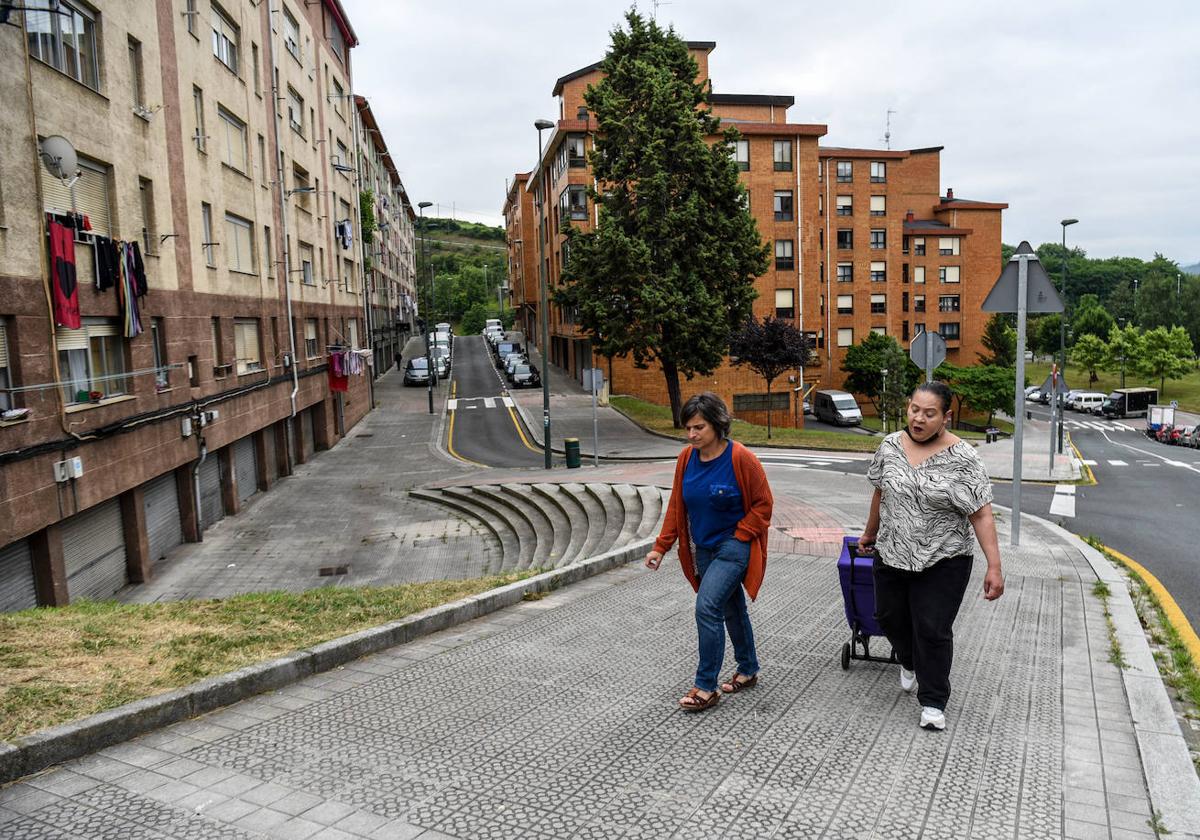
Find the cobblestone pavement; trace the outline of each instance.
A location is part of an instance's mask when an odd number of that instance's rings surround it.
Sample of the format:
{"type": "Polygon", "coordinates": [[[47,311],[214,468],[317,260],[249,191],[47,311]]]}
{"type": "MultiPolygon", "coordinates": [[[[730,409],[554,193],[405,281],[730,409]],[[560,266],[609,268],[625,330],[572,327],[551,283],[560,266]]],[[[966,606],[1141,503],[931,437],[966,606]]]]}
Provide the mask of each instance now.
{"type": "Polygon", "coordinates": [[[650,838],[714,836],[741,838],[1151,838],[1149,797],[1119,670],[1110,663],[1103,606],[1090,590],[1095,577],[1078,549],[1042,526],[1026,525],[1021,550],[1004,547],[1008,592],[994,604],[980,598],[981,557],[957,626],[954,689],[943,734],[918,730],[916,699],[898,689],[896,667],[856,661],[844,672],[837,661],[847,633],[833,562],[838,527],[857,528],[866,512],[867,492],[845,477],[812,472],[776,489],[781,500],[766,583],[752,613],[763,669],[759,685],[698,716],[680,713],[674,702],[690,684],[696,658],[692,594],[672,560],[657,574],[633,565],[422,640],[53,769],[0,792],[0,837],[90,838],[650,838]]]}

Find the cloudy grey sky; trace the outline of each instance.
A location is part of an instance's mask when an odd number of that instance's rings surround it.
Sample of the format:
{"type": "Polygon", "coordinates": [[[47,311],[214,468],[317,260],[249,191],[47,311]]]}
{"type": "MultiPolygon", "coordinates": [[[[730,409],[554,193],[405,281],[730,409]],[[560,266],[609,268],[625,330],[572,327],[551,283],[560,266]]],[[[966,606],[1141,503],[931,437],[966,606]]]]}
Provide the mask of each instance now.
{"type": "MultiPolygon", "coordinates": [[[[716,92],[794,95],[789,121],[828,124],[824,145],[881,147],[887,109],[892,109],[892,149],[942,145],[942,188],[953,187],[958,197],[1009,202],[1004,218],[1005,242],[1059,240],[1062,217],[1079,218],[1067,240],[1097,257],[1166,255],[1184,265],[1200,261],[1200,6],[1195,0],[1154,0],[1143,5],[1111,0],[980,0],[947,4],[944,0],[740,3],[723,0],[674,0],[660,5],[657,16],[686,39],[717,41],[709,67],[716,92]]],[[[353,52],[355,90],[369,98],[411,198],[456,208],[460,218],[499,223],[507,178],[534,165],[537,148],[534,118],[557,118],[557,101],[549,94],[556,78],[600,59],[629,0],[566,3],[541,0],[444,0],[432,3],[343,0],[361,43],[353,52]]],[[[651,0],[638,0],[643,13],[651,13],[651,0]]]]}

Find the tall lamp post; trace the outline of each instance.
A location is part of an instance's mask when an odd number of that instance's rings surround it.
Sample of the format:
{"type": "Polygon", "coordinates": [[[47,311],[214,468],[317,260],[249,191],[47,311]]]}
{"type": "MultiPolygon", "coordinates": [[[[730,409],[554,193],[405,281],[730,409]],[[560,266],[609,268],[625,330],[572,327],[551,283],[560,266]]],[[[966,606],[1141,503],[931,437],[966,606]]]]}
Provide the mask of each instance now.
{"type": "MultiPolygon", "coordinates": [[[[541,375],[543,394],[543,433],[544,467],[549,470],[552,466],[551,453],[551,426],[549,400],[549,359],[548,302],[546,269],[545,264],[545,228],[539,230],[539,271],[540,293],[539,316],[541,323],[542,345],[541,349],[542,361],[541,375]]],[[[554,128],[555,123],[544,119],[538,119],[533,123],[538,135],[538,148],[537,167],[540,171],[542,166],[542,131],[554,128]]],[[[546,186],[543,174],[539,171],[539,188],[536,194],[539,226],[543,226],[543,215],[544,195],[546,186]]]]}
{"type": "MultiPolygon", "coordinates": [[[[1065,304],[1067,299],[1066,292],[1067,264],[1066,237],[1066,228],[1071,225],[1077,224],[1078,220],[1073,218],[1061,220],[1062,232],[1063,262],[1062,266],[1061,295],[1065,304]]],[[[1066,360],[1065,349],[1066,309],[1060,317],[1060,352],[1059,367],[1065,377],[1066,360]]],[[[1057,403],[1058,397],[1056,392],[1052,397],[1058,410],[1057,443],[1057,450],[1060,455],[1063,451],[1063,430],[1064,414],[1062,406],[1057,403]]]]}
{"type": "MultiPolygon", "coordinates": [[[[423,214],[425,208],[432,206],[432,202],[424,201],[418,204],[420,216],[422,260],[430,271],[428,301],[431,311],[433,292],[433,278],[432,269],[429,265],[426,242],[427,234],[425,227],[423,214]]],[[[434,412],[433,387],[434,368],[432,361],[427,320],[423,328],[425,344],[427,368],[428,411],[431,416],[434,412]]],[[[426,312],[426,318],[430,317],[432,311],[426,312]]]]}

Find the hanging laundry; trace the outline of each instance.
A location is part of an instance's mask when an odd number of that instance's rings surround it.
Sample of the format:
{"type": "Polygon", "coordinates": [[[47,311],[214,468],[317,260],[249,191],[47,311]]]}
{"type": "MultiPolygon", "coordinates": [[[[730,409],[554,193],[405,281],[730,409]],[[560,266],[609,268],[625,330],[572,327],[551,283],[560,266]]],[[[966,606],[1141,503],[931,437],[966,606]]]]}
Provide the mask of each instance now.
{"type": "Polygon", "coordinates": [[[330,392],[348,392],[348,377],[344,374],[336,372],[331,364],[327,370],[330,392]]]}
{"type": "Polygon", "coordinates": [[[134,281],[133,285],[139,298],[145,296],[148,291],[147,281],[143,259],[141,255],[139,242],[135,241],[126,244],[130,252],[128,258],[131,272],[134,281]]]}
{"type": "Polygon", "coordinates": [[[120,256],[117,242],[107,237],[99,235],[94,235],[93,240],[95,272],[95,288],[99,291],[104,291],[116,285],[120,276],[120,256]]]}
{"type": "Polygon", "coordinates": [[[116,289],[118,308],[123,323],[123,334],[128,338],[135,337],[143,332],[140,316],[138,300],[138,287],[137,272],[140,265],[140,256],[137,252],[136,243],[121,243],[120,277],[116,289]]]}
{"type": "Polygon", "coordinates": [[[52,287],[53,309],[55,324],[72,329],[79,329],[81,325],[75,257],[73,230],[51,219],[48,223],[50,256],[50,280],[52,287]]]}

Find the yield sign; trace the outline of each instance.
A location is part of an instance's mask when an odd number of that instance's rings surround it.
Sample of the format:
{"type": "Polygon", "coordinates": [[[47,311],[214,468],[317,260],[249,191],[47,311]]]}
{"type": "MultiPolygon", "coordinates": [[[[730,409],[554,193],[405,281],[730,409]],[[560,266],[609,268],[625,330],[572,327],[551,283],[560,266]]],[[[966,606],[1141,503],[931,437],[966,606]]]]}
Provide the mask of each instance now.
{"type": "MultiPolygon", "coordinates": [[[[1018,279],[1020,256],[1035,253],[1027,241],[1022,241],[983,303],[982,310],[990,312],[1016,313],[1018,309],[1018,279]]],[[[1026,310],[1030,313],[1060,313],[1064,311],[1064,306],[1040,261],[1035,256],[1027,259],[1028,267],[1026,310]]]]}

